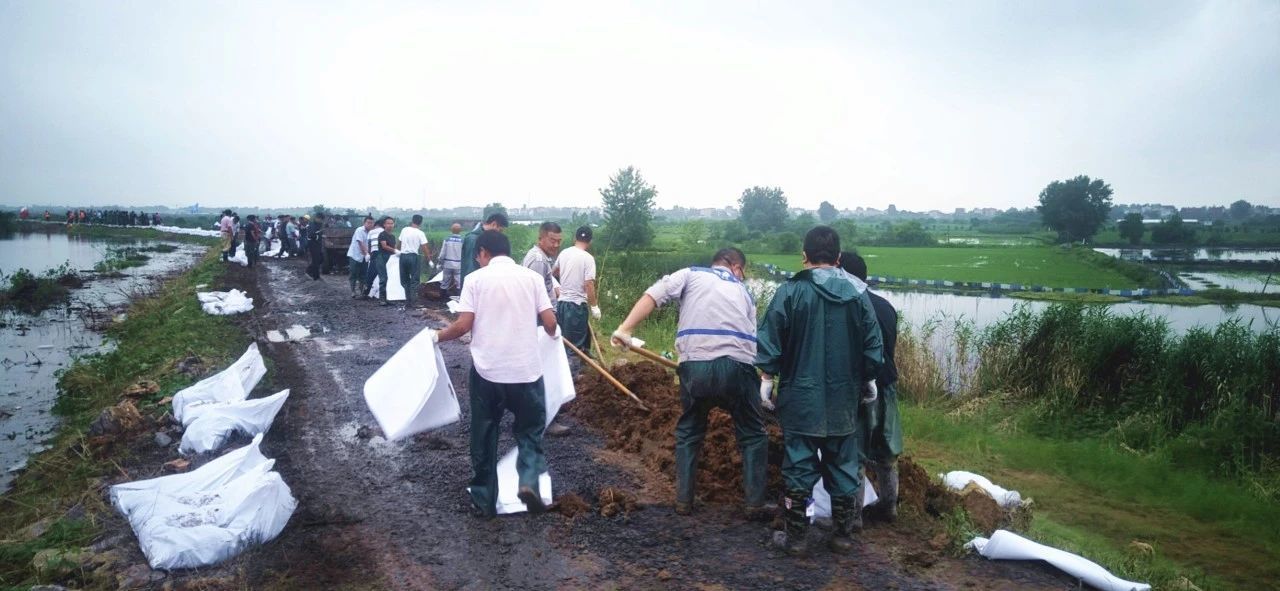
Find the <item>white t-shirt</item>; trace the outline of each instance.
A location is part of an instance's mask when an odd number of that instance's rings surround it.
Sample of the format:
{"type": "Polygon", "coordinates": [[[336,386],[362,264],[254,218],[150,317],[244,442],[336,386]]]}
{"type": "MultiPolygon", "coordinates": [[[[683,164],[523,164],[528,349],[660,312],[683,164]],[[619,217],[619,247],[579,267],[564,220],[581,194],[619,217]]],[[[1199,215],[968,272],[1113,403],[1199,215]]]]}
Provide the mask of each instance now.
{"type": "Polygon", "coordinates": [[[370,254],[379,252],[377,241],[380,234],[385,231],[382,227],[376,225],[373,229],[368,231],[368,246],[370,254]]]}
{"type": "Polygon", "coordinates": [[[594,257],[588,252],[575,245],[560,252],[555,263],[555,268],[559,269],[560,294],[559,301],[580,304],[588,303],[585,285],[586,281],[594,281],[596,277],[596,267],[594,257]]]}
{"type": "Polygon", "coordinates": [[[360,243],[364,242],[367,248],[368,232],[363,225],[355,230],[347,252],[347,256],[352,259],[361,262],[365,262],[365,256],[360,247],[360,243]]]}
{"type": "Polygon", "coordinates": [[[409,226],[402,229],[399,238],[401,244],[400,253],[405,254],[421,254],[421,246],[427,243],[427,237],[420,229],[409,226]]]}
{"type": "Polygon", "coordinates": [[[543,278],[535,272],[517,264],[508,255],[492,258],[488,265],[471,273],[464,282],[458,306],[459,312],[471,312],[475,314],[470,348],[475,369],[481,377],[493,383],[516,384],[534,382],[542,376],[542,366],[535,329],[538,314],[552,308],[544,286],[543,278]]]}

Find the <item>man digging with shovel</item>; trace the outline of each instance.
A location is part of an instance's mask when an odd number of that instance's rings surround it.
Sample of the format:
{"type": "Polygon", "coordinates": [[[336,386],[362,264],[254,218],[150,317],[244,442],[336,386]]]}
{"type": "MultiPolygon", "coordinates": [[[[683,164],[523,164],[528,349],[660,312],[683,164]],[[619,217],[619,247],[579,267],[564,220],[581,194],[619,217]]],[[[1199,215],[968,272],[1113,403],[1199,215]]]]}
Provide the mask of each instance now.
{"type": "Polygon", "coordinates": [[[683,269],[662,278],[644,293],[611,338],[613,345],[624,348],[632,347],[632,330],[658,307],[672,301],[680,302],[676,347],[680,360],[678,371],[683,412],[677,424],[675,453],[677,484],[676,514],[689,515],[694,507],[697,464],[707,428],[710,409],[718,407],[728,411],[734,421],[736,438],[743,458],[743,477],[747,517],[751,519],[766,518],[765,499],[765,473],[767,462],[767,443],[759,395],[760,380],[752,364],[756,354],[756,306],[742,281],[747,257],[737,248],[725,248],[716,253],[710,267],[694,267],[683,269]]]}

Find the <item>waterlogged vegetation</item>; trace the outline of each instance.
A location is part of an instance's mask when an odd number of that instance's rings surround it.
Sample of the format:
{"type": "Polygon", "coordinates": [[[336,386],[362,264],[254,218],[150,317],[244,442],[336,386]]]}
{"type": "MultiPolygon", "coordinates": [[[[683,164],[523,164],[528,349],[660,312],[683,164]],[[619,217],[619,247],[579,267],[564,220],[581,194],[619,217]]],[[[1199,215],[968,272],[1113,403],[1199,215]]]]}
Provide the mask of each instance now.
{"type": "MultiPolygon", "coordinates": [[[[867,260],[871,275],[918,279],[1019,284],[1029,286],[1127,289],[1142,287],[1158,288],[1164,285],[1157,273],[1137,264],[1117,260],[1084,248],[1069,248],[1037,246],[991,247],[982,246],[918,247],[897,247],[859,246],[856,251],[867,260]]],[[[770,263],[791,271],[801,270],[801,256],[796,255],[748,255],[751,262],[770,263]]]]}
{"type": "Polygon", "coordinates": [[[145,265],[151,258],[148,253],[169,253],[174,251],[177,247],[167,244],[157,244],[139,247],[134,246],[110,248],[105,257],[94,266],[95,271],[101,273],[112,273],[145,265]]]}
{"type": "Polygon", "coordinates": [[[10,275],[0,277],[0,308],[16,311],[27,314],[38,314],[44,310],[66,302],[72,289],[83,286],[84,280],[76,270],[65,264],[38,274],[25,269],[19,269],[10,275]]]}
{"type": "Polygon", "coordinates": [[[1254,333],[1234,321],[1177,335],[1162,321],[1148,316],[1116,316],[1099,307],[1058,305],[1037,313],[1022,308],[979,333],[965,322],[905,328],[898,350],[908,452],[935,470],[968,469],[981,472],[1036,499],[1032,533],[1038,540],[1082,553],[1130,579],[1150,580],[1159,588],[1177,588],[1183,577],[1205,588],[1269,588],[1280,572],[1280,512],[1273,510],[1280,497],[1280,430],[1276,417],[1280,400],[1280,331],[1254,333]],[[938,338],[954,346],[940,353],[925,343],[938,338]],[[1134,541],[1153,547],[1150,554],[1134,541]]]}

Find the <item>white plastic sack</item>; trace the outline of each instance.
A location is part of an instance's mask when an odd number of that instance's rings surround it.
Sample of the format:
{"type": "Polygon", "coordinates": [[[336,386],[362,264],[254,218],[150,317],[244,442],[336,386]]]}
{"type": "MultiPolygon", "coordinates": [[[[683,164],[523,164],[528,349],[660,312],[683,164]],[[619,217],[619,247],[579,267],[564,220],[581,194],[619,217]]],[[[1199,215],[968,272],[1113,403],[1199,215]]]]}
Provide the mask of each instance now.
{"type": "Polygon", "coordinates": [[[183,453],[203,453],[213,451],[221,447],[231,435],[237,432],[243,432],[253,437],[266,432],[289,395],[290,390],[286,389],[274,395],[263,398],[211,405],[205,409],[187,426],[182,438],[179,451],[183,453]]]}
{"type": "Polygon", "coordinates": [[[243,243],[237,246],[235,254],[229,257],[228,261],[240,264],[242,266],[248,266],[248,260],[243,243]]]}
{"type": "Polygon", "coordinates": [[[206,313],[216,315],[228,315],[247,312],[253,309],[253,299],[246,296],[243,291],[233,289],[227,292],[200,292],[196,294],[202,308],[206,313]]]}
{"type": "Polygon", "coordinates": [[[446,304],[448,311],[452,314],[456,314],[460,312],[459,304],[458,300],[454,299],[451,298],[446,304]]]}
{"type": "Polygon", "coordinates": [[[966,545],[988,559],[1027,560],[1042,560],[1079,579],[1089,585],[1103,591],[1149,591],[1151,586],[1144,583],[1132,582],[1118,578],[1101,566],[1080,556],[1061,550],[1040,544],[1005,530],[997,530],[990,538],[976,537],[966,545]]]}
{"type": "Polygon", "coordinates": [[[953,471],[941,476],[945,486],[958,491],[962,490],[972,481],[993,497],[999,506],[1006,509],[1019,507],[1022,503],[1022,499],[1020,493],[1016,491],[1010,491],[992,483],[989,479],[974,473],[963,471],[953,471]]]}
{"type": "MultiPolygon", "coordinates": [[[[560,408],[566,403],[574,399],[576,394],[565,348],[561,340],[550,338],[542,327],[535,327],[538,340],[538,350],[541,358],[545,391],[546,417],[546,424],[550,425],[560,408]]],[[[528,509],[517,497],[519,479],[516,467],[517,449],[510,449],[497,464],[498,488],[497,514],[506,514],[523,512],[528,509]]],[[[550,504],[553,500],[550,474],[544,471],[539,478],[539,492],[544,502],[550,504]]]]}
{"type": "Polygon", "coordinates": [[[256,342],[252,343],[241,357],[229,367],[175,394],[173,400],[173,416],[185,425],[189,425],[206,406],[218,403],[243,401],[267,372],[256,342]]]}
{"type": "MultiPolygon", "coordinates": [[[[813,503],[806,508],[806,514],[812,522],[819,518],[831,518],[831,498],[820,479],[815,485],[812,493],[813,503]]],[[[878,496],[871,482],[864,478],[864,486],[862,487],[863,507],[869,507],[878,501],[878,496]]]]}
{"type": "Polygon", "coordinates": [[[250,445],[225,455],[192,472],[112,486],[110,494],[112,503],[129,521],[152,568],[168,570],[212,565],[234,556],[251,545],[268,541],[276,537],[284,527],[296,507],[296,501],[278,473],[272,471],[274,461],[263,457],[259,449],[262,438],[259,434],[250,445]]]}
{"type": "Polygon", "coordinates": [[[428,330],[424,329],[411,339],[365,382],[363,391],[366,402],[388,441],[393,441],[455,422],[460,418],[460,406],[447,372],[447,368],[437,346],[430,340],[428,330]]]}
{"type": "Polygon", "coordinates": [[[440,271],[434,276],[429,280],[425,283],[441,283],[443,280],[443,271],[440,271]]]}
{"type": "MultiPolygon", "coordinates": [[[[387,301],[402,301],[406,299],[404,288],[400,280],[400,276],[399,253],[390,256],[387,262],[387,301]]],[[[368,295],[372,298],[378,298],[380,290],[380,278],[375,273],[375,277],[368,295]]]]}
{"type": "Polygon", "coordinates": [[[211,237],[218,237],[222,235],[219,230],[209,230],[197,228],[186,228],[173,226],[159,225],[149,227],[161,232],[198,236],[211,237]]]}

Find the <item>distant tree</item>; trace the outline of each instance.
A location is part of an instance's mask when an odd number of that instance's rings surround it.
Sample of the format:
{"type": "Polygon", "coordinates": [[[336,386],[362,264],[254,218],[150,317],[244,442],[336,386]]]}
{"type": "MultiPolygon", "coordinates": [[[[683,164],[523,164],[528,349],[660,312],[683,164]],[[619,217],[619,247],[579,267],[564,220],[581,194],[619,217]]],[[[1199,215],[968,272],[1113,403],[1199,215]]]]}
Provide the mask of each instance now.
{"type": "Polygon", "coordinates": [[[769,237],[772,244],[772,251],[776,254],[795,254],[801,251],[802,238],[799,233],[788,231],[774,233],[769,237]]]}
{"type": "Polygon", "coordinates": [[[723,240],[732,244],[739,245],[750,239],[750,232],[744,223],[740,220],[730,220],[723,225],[722,236],[723,240]]]}
{"type": "Polygon", "coordinates": [[[1236,220],[1241,221],[1245,220],[1251,217],[1253,213],[1253,206],[1247,200],[1237,200],[1230,205],[1229,209],[1230,217],[1236,220]]]}
{"type": "Polygon", "coordinates": [[[798,233],[802,235],[814,227],[818,225],[818,220],[811,214],[806,212],[798,216],[786,224],[792,232],[798,233]]]}
{"type": "Polygon", "coordinates": [[[818,209],[818,217],[824,223],[830,223],[838,217],[839,212],[834,205],[827,201],[822,201],[818,209]]]}
{"type": "Polygon", "coordinates": [[[313,217],[320,214],[323,214],[327,217],[332,214],[331,210],[322,204],[313,206],[312,211],[313,217]]]}
{"type": "Polygon", "coordinates": [[[745,190],[739,200],[740,212],[740,218],[749,230],[756,232],[762,232],[778,230],[784,228],[788,215],[788,202],[782,190],[777,187],[765,187],[755,186],[745,190]]]}
{"type": "Polygon", "coordinates": [[[1195,242],[1196,233],[1194,227],[1184,223],[1181,217],[1176,213],[1155,226],[1151,232],[1152,241],[1159,244],[1191,244],[1195,242]]]}
{"type": "Polygon", "coordinates": [[[1060,242],[1071,242],[1089,238],[1096,234],[1106,218],[1111,206],[1111,196],[1113,192],[1110,186],[1100,179],[1091,179],[1087,176],[1081,175],[1069,180],[1051,182],[1039,195],[1040,204],[1038,208],[1043,224],[1057,232],[1060,242]]]}
{"type": "Polygon", "coordinates": [[[508,213],[507,209],[499,202],[495,202],[486,205],[483,211],[482,218],[487,219],[491,214],[500,213],[507,215],[508,213]]]}
{"type": "Polygon", "coordinates": [[[603,202],[603,214],[605,225],[605,234],[611,247],[627,248],[648,246],[652,241],[654,233],[651,225],[653,205],[657,189],[645,182],[638,170],[629,166],[611,177],[609,187],[600,190],[603,202]]]}
{"type": "Polygon", "coordinates": [[[1143,216],[1139,213],[1129,213],[1118,225],[1118,231],[1121,237],[1128,239],[1131,245],[1138,245],[1145,231],[1145,227],[1143,223],[1143,216]]]}
{"type": "Polygon", "coordinates": [[[581,211],[575,211],[571,217],[568,226],[570,228],[569,232],[571,233],[581,226],[588,225],[590,224],[590,217],[587,212],[581,211]]]}
{"type": "Polygon", "coordinates": [[[535,227],[527,224],[512,223],[505,233],[509,240],[512,251],[513,257],[518,258],[522,258],[525,252],[536,242],[537,234],[535,227]]]}
{"type": "Polygon", "coordinates": [[[852,246],[853,242],[857,235],[857,226],[855,220],[847,218],[843,219],[838,219],[829,225],[835,230],[840,237],[842,245],[847,245],[852,246]]]}
{"type": "Polygon", "coordinates": [[[709,231],[706,222],[700,219],[693,219],[682,223],[680,230],[681,239],[685,246],[691,249],[697,249],[704,245],[709,235],[709,231]]]}
{"type": "Polygon", "coordinates": [[[880,243],[887,244],[909,246],[936,246],[939,242],[917,221],[911,220],[893,226],[892,230],[881,238],[880,243]]]}

